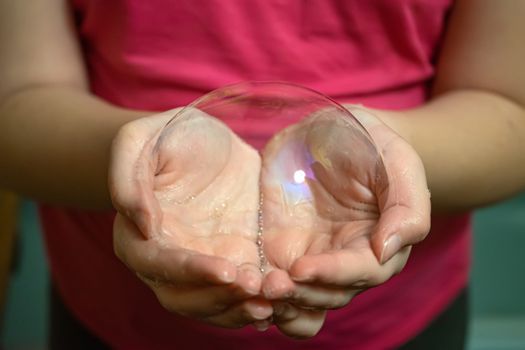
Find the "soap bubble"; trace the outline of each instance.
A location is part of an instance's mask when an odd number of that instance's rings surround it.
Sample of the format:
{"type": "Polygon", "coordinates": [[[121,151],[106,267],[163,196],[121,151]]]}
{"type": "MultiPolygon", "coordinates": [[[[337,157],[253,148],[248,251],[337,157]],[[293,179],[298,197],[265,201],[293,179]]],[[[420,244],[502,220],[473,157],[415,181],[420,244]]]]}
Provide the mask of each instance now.
{"type": "MultiPolygon", "coordinates": [[[[159,144],[167,138],[180,137],[181,129],[202,131],[203,147],[213,147],[217,144],[227,142],[222,134],[205,136],[203,130],[183,127],[188,124],[196,123],[195,118],[202,112],[221,121],[242,139],[261,153],[266,171],[266,184],[278,187],[289,214],[299,214],[293,209],[304,202],[310,203],[316,199],[316,210],[330,217],[333,205],[318,198],[314,198],[320,187],[325,188],[335,200],[344,203],[346,194],[354,188],[356,179],[362,182],[365,187],[379,178],[386,175],[380,154],[369,135],[357,119],[346,109],[338,103],[318,92],[295,84],[276,82],[246,82],[220,88],[209,93],[198,99],[177,113],[162,131],[159,144]]],[[[225,162],[228,155],[212,160],[218,162],[225,162]]]]}
{"type": "MultiPolygon", "coordinates": [[[[259,268],[263,274],[269,265],[264,245],[284,232],[300,237],[309,232],[317,232],[324,238],[333,236],[336,241],[341,228],[352,223],[374,222],[379,216],[378,194],[387,190],[388,182],[381,155],[367,132],[357,119],[344,107],[327,97],[310,89],[293,84],[277,82],[247,82],[220,88],[205,95],[178,112],[161,131],[152,158],[159,164],[170,164],[169,168],[157,175],[158,197],[165,212],[164,220],[174,219],[178,224],[164,231],[176,233],[180,225],[200,239],[201,232],[216,233],[223,236],[248,238],[250,244],[256,243],[259,268]],[[232,210],[238,203],[229,199],[229,191],[239,194],[239,188],[245,193],[256,194],[241,202],[248,209],[239,211],[232,210]],[[200,201],[198,193],[211,189],[213,194],[200,201]],[[250,156],[236,158],[234,153],[240,149],[250,156]],[[232,163],[236,164],[234,173],[223,174],[223,169],[232,169],[232,163]],[[225,178],[229,179],[227,188],[222,188],[225,178]],[[220,177],[223,182],[213,182],[220,177]]],[[[230,244],[229,258],[233,259],[242,253],[242,249],[230,244]]],[[[203,244],[195,250],[207,253],[207,246],[203,244]]],[[[342,246],[345,238],[333,246],[342,246]]]]}

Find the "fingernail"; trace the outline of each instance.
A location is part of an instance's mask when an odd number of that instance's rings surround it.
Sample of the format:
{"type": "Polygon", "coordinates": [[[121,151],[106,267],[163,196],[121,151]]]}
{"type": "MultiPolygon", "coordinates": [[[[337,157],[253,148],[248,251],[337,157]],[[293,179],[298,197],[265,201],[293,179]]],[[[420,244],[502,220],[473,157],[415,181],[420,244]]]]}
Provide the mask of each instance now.
{"type": "Polygon", "coordinates": [[[222,271],[218,274],[218,278],[220,282],[229,284],[234,282],[236,278],[236,274],[226,270],[222,271]]]}
{"type": "Polygon", "coordinates": [[[260,274],[257,274],[253,271],[247,270],[249,271],[245,271],[246,277],[246,284],[245,288],[246,292],[252,295],[256,295],[259,294],[261,287],[261,281],[260,274]]]}
{"type": "Polygon", "coordinates": [[[381,265],[385,263],[390,259],[400,250],[401,246],[401,240],[397,234],[395,234],[391,236],[384,242],[380,261],[381,265]]]}
{"type": "Polygon", "coordinates": [[[271,325],[271,322],[268,320],[264,320],[260,321],[257,321],[253,323],[253,325],[258,331],[263,332],[267,330],[271,325]]]}
{"type": "Polygon", "coordinates": [[[308,275],[304,275],[300,276],[291,276],[291,279],[296,282],[309,282],[313,281],[313,277],[308,275]]]}
{"type": "Polygon", "coordinates": [[[271,288],[267,286],[263,289],[263,294],[266,299],[271,300],[282,299],[286,299],[290,298],[293,294],[293,290],[288,291],[284,293],[283,294],[283,289],[287,287],[279,286],[275,287],[277,288],[271,288]]]}
{"type": "Polygon", "coordinates": [[[268,309],[268,307],[259,306],[255,306],[250,312],[250,313],[254,319],[259,320],[263,320],[269,317],[273,313],[273,309],[271,310],[268,309]]]}

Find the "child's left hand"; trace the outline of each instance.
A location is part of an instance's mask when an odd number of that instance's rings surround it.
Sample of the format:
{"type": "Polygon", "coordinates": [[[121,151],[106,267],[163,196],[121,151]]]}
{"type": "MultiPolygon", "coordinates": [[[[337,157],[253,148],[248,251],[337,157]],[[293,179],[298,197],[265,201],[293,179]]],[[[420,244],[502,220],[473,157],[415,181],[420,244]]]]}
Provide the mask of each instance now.
{"type": "Polygon", "coordinates": [[[274,302],[274,322],[283,333],[295,337],[311,337],[319,331],[324,321],[326,310],[343,307],[360,291],[383,283],[403,268],[409,256],[411,245],[424,239],[430,228],[430,203],[423,166],[419,157],[409,144],[374,116],[363,110],[356,110],[360,121],[365,126],[381,153],[377,152],[363,131],[345,126],[346,121],[326,115],[316,115],[284,130],[269,143],[264,152],[261,184],[264,195],[264,245],[269,271],[263,282],[263,295],[274,302]],[[291,164],[293,160],[275,166],[275,162],[294,157],[292,153],[286,154],[291,148],[282,145],[305,144],[313,159],[312,172],[315,176],[306,177],[303,184],[282,185],[283,164],[291,164]]]}

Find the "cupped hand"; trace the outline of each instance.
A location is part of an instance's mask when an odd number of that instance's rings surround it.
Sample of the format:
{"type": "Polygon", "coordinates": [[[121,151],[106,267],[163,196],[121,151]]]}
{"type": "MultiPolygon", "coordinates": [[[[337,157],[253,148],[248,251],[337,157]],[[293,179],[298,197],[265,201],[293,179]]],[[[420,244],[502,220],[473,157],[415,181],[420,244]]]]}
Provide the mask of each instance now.
{"type": "Polygon", "coordinates": [[[256,243],[259,190],[260,158],[257,152],[246,144],[221,122],[196,109],[172,121],[161,134],[163,128],[177,111],[171,111],[134,121],[124,126],[114,140],[110,166],[109,185],[114,205],[118,212],[114,225],[114,248],[117,256],[151,288],[162,305],[170,311],[219,326],[236,328],[267,318],[273,313],[270,303],[258,297],[262,280],[256,243]]]}
{"type": "Polygon", "coordinates": [[[376,145],[376,149],[362,129],[352,127],[352,120],[334,116],[321,111],[301,122],[286,129],[272,139],[263,152],[261,184],[264,197],[264,249],[268,263],[263,288],[264,297],[274,301],[274,322],[282,332],[294,337],[310,337],[316,334],[322,326],[327,310],[343,307],[360,291],[383,283],[403,268],[408,258],[411,245],[424,239],[429,230],[430,220],[430,203],[422,161],[410,145],[372,114],[363,109],[356,108],[352,111],[366,128],[376,145]]]}

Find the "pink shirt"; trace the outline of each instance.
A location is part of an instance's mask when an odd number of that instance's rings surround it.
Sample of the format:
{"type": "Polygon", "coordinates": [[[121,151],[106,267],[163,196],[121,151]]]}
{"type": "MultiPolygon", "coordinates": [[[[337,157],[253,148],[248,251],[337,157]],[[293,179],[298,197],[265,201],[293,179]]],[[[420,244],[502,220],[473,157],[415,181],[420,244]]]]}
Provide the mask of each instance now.
{"type": "MultiPolygon", "coordinates": [[[[73,0],[80,37],[83,43],[93,93],[117,105],[148,110],[163,110],[185,104],[217,87],[244,80],[281,80],[295,82],[320,91],[340,101],[353,101],[375,107],[395,109],[417,106],[428,98],[428,85],[434,74],[434,59],[443,33],[445,19],[451,0],[366,0],[295,1],[291,0],[73,0]]],[[[185,349],[189,348],[238,349],[388,349],[402,344],[422,330],[458,293],[467,284],[469,259],[470,227],[468,216],[433,218],[431,235],[415,248],[405,270],[386,283],[356,297],[348,307],[330,313],[320,334],[309,341],[295,341],[283,336],[274,328],[262,334],[252,329],[228,330],[211,327],[170,314],[162,309],[151,292],[117,260],[112,251],[112,230],[113,212],[105,213],[42,207],[41,212],[54,280],[68,305],[79,320],[96,335],[116,349],[185,349]]]]}

